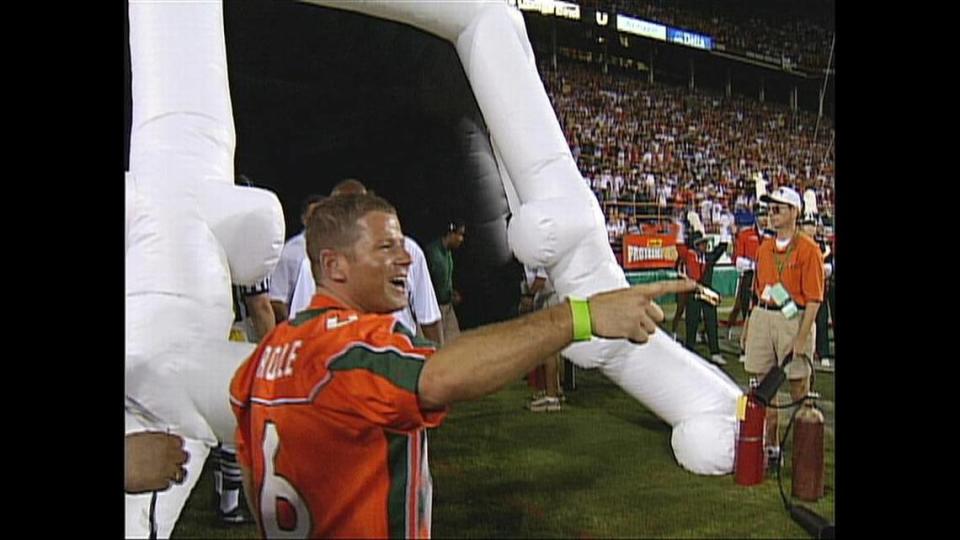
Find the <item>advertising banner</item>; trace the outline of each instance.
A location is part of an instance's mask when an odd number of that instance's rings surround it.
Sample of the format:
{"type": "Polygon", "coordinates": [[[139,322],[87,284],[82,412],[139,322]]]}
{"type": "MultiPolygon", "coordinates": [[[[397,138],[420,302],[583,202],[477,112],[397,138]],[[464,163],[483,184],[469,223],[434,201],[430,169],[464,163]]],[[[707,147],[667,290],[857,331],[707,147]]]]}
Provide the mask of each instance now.
{"type": "Polygon", "coordinates": [[[712,37],[673,28],[667,28],[667,41],[710,51],[713,47],[712,37]]]}
{"type": "Polygon", "coordinates": [[[623,267],[627,270],[654,269],[669,269],[674,267],[678,257],[677,240],[676,233],[672,228],[668,231],[653,229],[644,230],[643,234],[624,234],[623,239],[623,267]]]}

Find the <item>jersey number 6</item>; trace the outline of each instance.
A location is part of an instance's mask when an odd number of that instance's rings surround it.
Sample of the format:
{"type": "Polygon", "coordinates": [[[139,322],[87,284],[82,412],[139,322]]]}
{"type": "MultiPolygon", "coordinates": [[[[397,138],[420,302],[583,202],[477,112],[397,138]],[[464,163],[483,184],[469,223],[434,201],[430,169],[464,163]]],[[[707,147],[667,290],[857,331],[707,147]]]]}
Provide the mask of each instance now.
{"type": "Polygon", "coordinates": [[[263,443],[264,467],[264,478],[259,499],[261,520],[267,538],[306,538],[311,532],[311,517],[307,506],[294,487],[286,478],[275,474],[275,460],[279,445],[279,438],[275,423],[266,422],[263,443]]]}

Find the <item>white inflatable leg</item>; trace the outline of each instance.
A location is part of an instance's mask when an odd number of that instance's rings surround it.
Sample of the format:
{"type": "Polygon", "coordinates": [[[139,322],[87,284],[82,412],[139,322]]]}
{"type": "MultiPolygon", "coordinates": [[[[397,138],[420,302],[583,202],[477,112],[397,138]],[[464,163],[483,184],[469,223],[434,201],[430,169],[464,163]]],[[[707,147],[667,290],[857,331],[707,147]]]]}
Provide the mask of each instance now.
{"type": "MultiPolygon", "coordinates": [[[[672,445],[677,460],[685,468],[698,474],[717,475],[732,472],[736,427],[736,400],[743,393],[736,384],[716,366],[708,363],[662,332],[657,332],[642,348],[622,341],[619,345],[623,350],[610,355],[608,360],[601,365],[602,372],[661,418],[673,426],[672,445]]],[[[591,343],[574,346],[590,349],[591,343]]]]}
{"type": "MultiPolygon", "coordinates": [[[[524,263],[545,265],[560,295],[586,295],[627,286],[626,280],[609,247],[602,212],[577,169],[529,53],[529,43],[517,12],[489,9],[458,38],[457,47],[487,123],[523,206],[517,210],[510,226],[510,244],[524,263]]],[[[665,335],[659,333],[645,346],[599,340],[569,347],[563,354],[582,367],[601,367],[604,373],[675,428],[672,441],[677,460],[687,469],[702,474],[722,474],[732,471],[736,397],[742,393],[728,377],[665,335]]]]}
{"type": "Polygon", "coordinates": [[[126,179],[127,234],[126,305],[127,392],[182,435],[215,443],[214,434],[233,433],[223,415],[229,412],[226,387],[236,367],[250,351],[248,346],[227,343],[232,318],[231,281],[247,285],[265,277],[277,262],[284,238],[282,209],[275,195],[265,190],[233,186],[234,125],[232,120],[220,2],[130,1],[130,27],[133,100],[133,126],[131,136],[131,170],[126,179]],[[208,412],[217,419],[213,430],[203,412],[208,412]],[[209,394],[207,386],[216,387],[219,394],[209,394]]]}
{"type": "Polygon", "coordinates": [[[148,360],[156,349],[178,349],[177,341],[189,343],[206,334],[211,338],[228,335],[232,316],[229,272],[226,254],[200,212],[201,182],[233,183],[233,153],[235,141],[227,77],[221,6],[220,2],[129,1],[133,109],[130,166],[135,185],[129,229],[126,275],[128,330],[128,354],[148,360]]]}
{"type": "MultiPolygon", "coordinates": [[[[131,429],[161,429],[183,436],[190,456],[186,481],[158,495],[156,514],[159,537],[168,537],[202,469],[207,454],[218,438],[233,441],[233,424],[226,388],[234,371],[252,347],[227,342],[232,317],[230,262],[241,283],[255,281],[268,274],[278,257],[283,238],[282,217],[276,197],[259,190],[244,190],[233,186],[234,131],[228,87],[221,2],[129,1],[133,105],[130,169],[126,182],[126,392],[150,413],[152,425],[127,425],[131,429]],[[240,224],[264,228],[246,253],[234,238],[244,230],[240,224]]],[[[149,496],[127,496],[127,536],[149,536],[149,496]]]]}
{"type": "MultiPolygon", "coordinates": [[[[399,2],[337,2],[309,0],[317,4],[339,7],[410,24],[453,41],[506,172],[503,179],[515,188],[521,206],[510,200],[513,215],[508,240],[521,262],[545,266],[560,296],[583,296],[627,286],[627,282],[608,245],[602,212],[578,171],[537,72],[520,12],[500,2],[415,3],[399,2]]],[[[581,367],[602,367],[608,376],[674,426],[673,445],[678,461],[687,469],[704,474],[719,474],[732,471],[734,410],[738,389],[729,379],[661,333],[645,346],[599,340],[573,345],[563,353],[581,367]]]]}

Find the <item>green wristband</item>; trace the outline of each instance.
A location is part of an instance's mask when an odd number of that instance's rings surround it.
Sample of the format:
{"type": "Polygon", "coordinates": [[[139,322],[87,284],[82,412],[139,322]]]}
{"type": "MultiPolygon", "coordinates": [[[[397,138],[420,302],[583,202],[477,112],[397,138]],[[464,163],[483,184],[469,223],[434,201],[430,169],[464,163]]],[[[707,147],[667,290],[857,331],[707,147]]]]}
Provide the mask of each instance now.
{"type": "Polygon", "coordinates": [[[573,341],[586,341],[591,339],[592,335],[592,328],[591,319],[588,301],[580,298],[568,297],[569,302],[572,314],[573,330],[573,341]]]}

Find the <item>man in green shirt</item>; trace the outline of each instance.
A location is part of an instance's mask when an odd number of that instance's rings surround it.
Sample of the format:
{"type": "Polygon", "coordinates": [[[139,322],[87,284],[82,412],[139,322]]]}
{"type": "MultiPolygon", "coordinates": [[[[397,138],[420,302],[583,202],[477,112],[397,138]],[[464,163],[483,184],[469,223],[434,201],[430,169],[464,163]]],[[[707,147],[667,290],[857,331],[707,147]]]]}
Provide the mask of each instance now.
{"type": "Polygon", "coordinates": [[[424,251],[428,267],[440,309],[443,327],[443,344],[447,344],[453,341],[459,334],[459,324],[453,307],[461,302],[460,295],[453,287],[453,260],[451,251],[460,247],[463,243],[466,232],[466,226],[457,220],[448,224],[443,235],[426,245],[424,251]]]}

